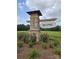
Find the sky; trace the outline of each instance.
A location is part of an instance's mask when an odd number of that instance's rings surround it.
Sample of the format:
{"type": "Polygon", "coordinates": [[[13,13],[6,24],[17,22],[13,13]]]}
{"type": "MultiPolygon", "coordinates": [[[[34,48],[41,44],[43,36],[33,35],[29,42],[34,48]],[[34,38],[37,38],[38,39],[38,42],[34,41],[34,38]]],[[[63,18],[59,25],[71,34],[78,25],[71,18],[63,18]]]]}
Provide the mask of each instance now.
{"type": "Polygon", "coordinates": [[[56,25],[61,25],[61,0],[17,0],[17,24],[25,24],[26,26],[27,22],[25,21],[30,20],[30,17],[26,12],[30,11],[39,10],[41,11],[42,15],[40,18],[41,19],[46,19],[53,18],[57,18],[56,23],[58,24],[56,25]]]}

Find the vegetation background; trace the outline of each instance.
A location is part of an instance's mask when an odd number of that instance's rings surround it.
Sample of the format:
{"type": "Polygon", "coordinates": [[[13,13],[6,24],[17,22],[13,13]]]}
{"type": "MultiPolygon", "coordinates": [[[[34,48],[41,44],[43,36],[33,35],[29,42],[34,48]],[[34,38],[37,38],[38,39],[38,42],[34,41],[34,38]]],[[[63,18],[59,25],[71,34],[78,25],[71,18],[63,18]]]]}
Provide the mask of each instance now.
{"type": "MultiPolygon", "coordinates": [[[[26,31],[30,29],[30,25],[18,24],[17,27],[17,31],[26,31]]],[[[58,25],[58,26],[51,28],[40,28],[41,31],[61,31],[61,26],[58,25]]]]}

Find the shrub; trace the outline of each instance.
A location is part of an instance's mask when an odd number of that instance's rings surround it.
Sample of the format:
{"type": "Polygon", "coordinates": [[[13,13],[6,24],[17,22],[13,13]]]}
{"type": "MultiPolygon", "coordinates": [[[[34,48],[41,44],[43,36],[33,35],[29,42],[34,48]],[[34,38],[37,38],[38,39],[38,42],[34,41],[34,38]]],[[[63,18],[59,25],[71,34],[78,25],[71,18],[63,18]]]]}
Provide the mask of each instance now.
{"type": "Polygon", "coordinates": [[[23,47],[23,41],[17,41],[17,47],[19,48],[23,47]]]}
{"type": "Polygon", "coordinates": [[[52,41],[49,42],[49,47],[52,48],[54,48],[54,42],[52,41]]]}
{"type": "Polygon", "coordinates": [[[41,41],[46,42],[48,41],[49,37],[47,33],[44,33],[40,35],[41,41]]]}
{"type": "Polygon", "coordinates": [[[33,47],[33,46],[36,42],[36,38],[35,34],[31,34],[33,35],[30,35],[29,43],[29,47],[33,47]]]}
{"type": "Polygon", "coordinates": [[[34,59],[40,55],[38,51],[34,49],[33,49],[29,55],[29,59],[34,59]]]}
{"type": "Polygon", "coordinates": [[[17,39],[20,40],[22,40],[23,41],[25,37],[25,33],[18,33],[17,35],[17,39]]]}
{"type": "Polygon", "coordinates": [[[60,56],[61,56],[61,49],[57,47],[54,48],[54,53],[60,56]]]}
{"type": "Polygon", "coordinates": [[[47,49],[48,48],[47,43],[42,42],[41,45],[42,43],[42,48],[47,49]]]}
{"type": "Polygon", "coordinates": [[[17,53],[21,52],[20,51],[19,47],[18,49],[17,47],[17,53]]]}
{"type": "Polygon", "coordinates": [[[28,39],[35,43],[36,42],[36,38],[35,34],[31,34],[33,35],[30,35],[30,39],[28,39]]]}
{"type": "Polygon", "coordinates": [[[28,43],[29,41],[29,34],[26,34],[24,38],[24,43],[28,43]]]}
{"type": "Polygon", "coordinates": [[[30,42],[28,43],[30,48],[32,48],[34,44],[32,41],[28,41],[30,42]]]}
{"type": "Polygon", "coordinates": [[[58,39],[54,39],[54,45],[55,47],[59,46],[59,40],[58,39]]]}
{"type": "Polygon", "coordinates": [[[25,42],[23,43],[28,43],[29,38],[29,34],[28,33],[24,33],[22,32],[17,34],[17,39],[23,41],[25,42]]]}

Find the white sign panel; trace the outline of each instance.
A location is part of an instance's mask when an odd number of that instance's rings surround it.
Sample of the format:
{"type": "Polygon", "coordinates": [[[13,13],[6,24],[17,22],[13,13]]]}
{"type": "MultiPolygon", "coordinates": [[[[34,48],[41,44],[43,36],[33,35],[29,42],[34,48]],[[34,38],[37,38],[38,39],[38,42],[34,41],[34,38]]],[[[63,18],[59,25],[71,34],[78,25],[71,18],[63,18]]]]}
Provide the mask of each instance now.
{"type": "Polygon", "coordinates": [[[40,22],[40,27],[43,28],[52,28],[56,26],[56,25],[55,21],[42,21],[44,22],[40,22]]]}

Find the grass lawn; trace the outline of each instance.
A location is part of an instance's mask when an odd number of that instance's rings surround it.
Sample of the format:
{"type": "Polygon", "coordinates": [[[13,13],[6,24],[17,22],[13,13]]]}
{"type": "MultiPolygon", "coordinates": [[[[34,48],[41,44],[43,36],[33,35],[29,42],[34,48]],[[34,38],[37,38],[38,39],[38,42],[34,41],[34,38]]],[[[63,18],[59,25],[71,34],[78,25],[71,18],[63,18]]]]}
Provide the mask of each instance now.
{"type": "MultiPolygon", "coordinates": [[[[61,32],[59,31],[41,31],[41,33],[48,33],[48,35],[56,38],[58,37],[59,39],[61,36],[61,32]]],[[[22,33],[27,34],[29,32],[27,31],[18,31],[17,34],[22,33]]]]}

